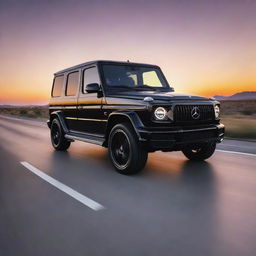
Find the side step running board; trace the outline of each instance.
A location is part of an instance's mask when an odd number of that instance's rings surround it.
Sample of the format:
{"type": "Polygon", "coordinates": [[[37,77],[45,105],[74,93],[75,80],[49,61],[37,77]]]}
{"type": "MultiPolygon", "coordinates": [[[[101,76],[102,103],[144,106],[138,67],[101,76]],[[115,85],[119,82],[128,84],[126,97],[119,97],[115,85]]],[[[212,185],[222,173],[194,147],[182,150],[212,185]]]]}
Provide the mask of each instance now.
{"type": "Polygon", "coordinates": [[[65,134],[65,138],[72,141],[77,140],[86,142],[98,145],[103,145],[105,139],[103,137],[99,137],[86,135],[81,135],[69,134],[65,134]]]}

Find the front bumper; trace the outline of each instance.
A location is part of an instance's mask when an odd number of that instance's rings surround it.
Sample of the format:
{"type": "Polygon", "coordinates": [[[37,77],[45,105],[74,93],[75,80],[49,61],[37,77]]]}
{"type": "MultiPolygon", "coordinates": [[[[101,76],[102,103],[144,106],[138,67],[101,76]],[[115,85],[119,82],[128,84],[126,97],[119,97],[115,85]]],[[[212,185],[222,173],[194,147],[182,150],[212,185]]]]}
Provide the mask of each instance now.
{"type": "Polygon", "coordinates": [[[164,151],[171,151],[178,150],[182,149],[185,145],[189,144],[193,144],[207,142],[214,142],[218,143],[222,141],[224,136],[225,130],[225,126],[222,124],[214,124],[210,125],[206,125],[198,127],[193,126],[184,128],[185,127],[174,127],[167,129],[159,130],[153,129],[144,129],[146,128],[139,129],[140,140],[146,144],[149,151],[161,150],[164,151]]]}

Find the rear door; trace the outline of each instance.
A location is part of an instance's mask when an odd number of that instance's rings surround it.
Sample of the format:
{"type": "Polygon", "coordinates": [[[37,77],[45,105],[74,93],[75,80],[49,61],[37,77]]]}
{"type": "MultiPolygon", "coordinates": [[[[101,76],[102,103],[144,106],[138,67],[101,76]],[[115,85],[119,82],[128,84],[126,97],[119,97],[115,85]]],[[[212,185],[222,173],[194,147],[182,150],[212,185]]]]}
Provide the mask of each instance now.
{"type": "Polygon", "coordinates": [[[51,98],[49,104],[49,113],[51,114],[52,112],[59,111],[63,109],[62,103],[64,82],[65,78],[64,74],[62,74],[54,77],[51,94],[51,98]]]}
{"type": "Polygon", "coordinates": [[[79,93],[78,100],[78,128],[80,132],[89,133],[96,135],[104,136],[106,123],[107,119],[104,115],[102,109],[103,96],[97,93],[87,93],[85,89],[87,84],[93,83],[97,83],[101,86],[98,69],[96,65],[92,65],[82,69],[82,84],[81,89],[79,93]]]}
{"type": "Polygon", "coordinates": [[[75,131],[77,128],[77,99],[79,91],[80,75],[81,70],[75,70],[66,74],[66,81],[64,97],[63,110],[62,110],[67,123],[68,127],[71,131],[75,131]]]}

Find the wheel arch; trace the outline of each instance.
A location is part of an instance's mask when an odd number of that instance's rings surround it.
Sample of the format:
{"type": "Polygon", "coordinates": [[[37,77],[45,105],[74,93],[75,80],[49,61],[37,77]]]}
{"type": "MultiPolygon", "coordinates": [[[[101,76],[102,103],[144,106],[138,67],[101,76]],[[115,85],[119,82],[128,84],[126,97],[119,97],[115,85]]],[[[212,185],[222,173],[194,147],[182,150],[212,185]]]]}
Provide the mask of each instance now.
{"type": "Polygon", "coordinates": [[[49,128],[51,127],[52,122],[55,118],[59,118],[57,119],[59,120],[61,125],[64,132],[64,133],[68,133],[69,131],[69,130],[64,117],[61,111],[55,111],[50,114],[50,119],[47,123],[49,128]]]}
{"type": "Polygon", "coordinates": [[[109,135],[111,130],[116,124],[121,123],[127,123],[131,124],[137,136],[138,140],[140,140],[142,139],[138,131],[138,128],[142,126],[144,126],[143,125],[138,115],[134,112],[113,112],[109,115],[108,120],[105,134],[106,138],[104,144],[104,146],[107,146],[108,142],[109,135]]]}

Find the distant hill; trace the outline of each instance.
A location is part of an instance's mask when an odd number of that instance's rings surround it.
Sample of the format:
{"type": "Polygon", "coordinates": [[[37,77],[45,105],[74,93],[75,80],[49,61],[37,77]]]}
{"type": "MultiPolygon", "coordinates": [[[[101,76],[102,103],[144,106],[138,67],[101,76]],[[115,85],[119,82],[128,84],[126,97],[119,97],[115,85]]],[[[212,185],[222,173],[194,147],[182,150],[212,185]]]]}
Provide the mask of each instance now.
{"type": "Polygon", "coordinates": [[[232,95],[230,96],[223,96],[219,95],[213,96],[216,100],[256,100],[256,91],[243,91],[245,92],[240,92],[232,95]]]}

